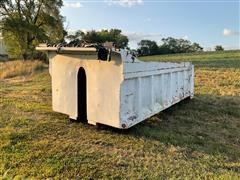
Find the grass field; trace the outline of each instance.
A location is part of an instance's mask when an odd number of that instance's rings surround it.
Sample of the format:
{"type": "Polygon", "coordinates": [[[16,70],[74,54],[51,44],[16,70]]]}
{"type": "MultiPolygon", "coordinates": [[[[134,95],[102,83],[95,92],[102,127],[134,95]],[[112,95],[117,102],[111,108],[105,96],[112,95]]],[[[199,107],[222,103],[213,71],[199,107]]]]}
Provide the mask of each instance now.
{"type": "Polygon", "coordinates": [[[185,61],[191,61],[197,67],[204,68],[208,67],[209,68],[240,68],[240,50],[236,50],[234,51],[230,51],[210,52],[206,52],[182,54],[165,55],[157,56],[159,55],[141,57],[142,60],[161,61],[170,61],[174,62],[185,61]]]}
{"type": "Polygon", "coordinates": [[[3,179],[20,178],[87,178],[142,179],[146,178],[153,179],[240,179],[240,51],[213,53],[190,55],[156,56],[141,58],[145,60],[162,60],[177,61],[192,60],[196,66],[195,73],[195,98],[189,101],[182,102],[128,130],[121,131],[107,127],[99,129],[85,123],[70,123],[67,116],[51,111],[51,81],[47,71],[23,77],[21,76],[0,81],[0,113],[0,175],[3,179]]]}
{"type": "Polygon", "coordinates": [[[46,69],[46,64],[44,64],[40,61],[34,60],[36,61],[28,61],[14,60],[16,61],[0,62],[0,80],[8,78],[12,78],[18,76],[23,76],[30,75],[43,70],[46,69]]]}

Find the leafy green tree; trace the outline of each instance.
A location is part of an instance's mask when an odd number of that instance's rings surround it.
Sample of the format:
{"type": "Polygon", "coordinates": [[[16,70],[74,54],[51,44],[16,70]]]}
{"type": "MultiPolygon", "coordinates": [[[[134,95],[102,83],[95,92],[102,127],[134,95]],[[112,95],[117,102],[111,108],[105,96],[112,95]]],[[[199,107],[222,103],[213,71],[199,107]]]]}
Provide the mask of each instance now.
{"type": "Polygon", "coordinates": [[[104,41],[108,41],[111,42],[111,41],[115,43],[117,47],[121,47],[122,48],[127,47],[129,41],[127,37],[128,36],[123,35],[121,30],[117,29],[110,29],[109,31],[103,30],[100,32],[99,31],[100,37],[104,38],[105,37],[104,41]],[[106,34],[102,36],[101,36],[101,32],[103,32],[106,34]]]}
{"type": "Polygon", "coordinates": [[[94,30],[90,31],[89,31],[83,34],[82,35],[82,40],[87,43],[99,43],[97,42],[101,43],[102,41],[102,40],[98,33],[94,30]]]}
{"type": "Polygon", "coordinates": [[[70,34],[65,37],[71,41],[78,39],[78,40],[82,39],[82,36],[84,36],[84,32],[83,32],[80,30],[79,30],[74,33],[76,34],[70,34]]]}
{"type": "Polygon", "coordinates": [[[217,45],[216,47],[215,45],[215,51],[224,51],[224,49],[221,45],[217,45]]]}
{"type": "Polygon", "coordinates": [[[159,47],[159,53],[162,54],[182,53],[198,52],[203,50],[203,48],[197,43],[191,43],[191,41],[183,39],[177,39],[170,37],[166,38],[163,38],[162,40],[163,44],[159,47]]]}
{"type": "Polygon", "coordinates": [[[199,45],[201,44],[195,43],[193,43],[190,48],[190,52],[199,52],[203,51],[203,48],[199,45]]]}
{"type": "Polygon", "coordinates": [[[3,33],[4,40],[10,55],[21,56],[25,59],[29,58],[33,56],[35,52],[35,48],[38,43],[43,41],[54,42],[59,42],[63,40],[64,35],[66,35],[66,31],[64,31],[63,24],[64,19],[60,14],[59,8],[63,5],[62,0],[5,0],[0,0],[0,16],[2,17],[1,21],[3,33]]]}
{"type": "Polygon", "coordinates": [[[122,48],[127,47],[128,43],[129,40],[128,40],[127,36],[123,35],[120,29],[111,29],[109,30],[105,30],[97,31],[93,30],[85,32],[85,33],[79,30],[75,34],[67,36],[67,39],[72,40],[78,39],[86,43],[103,43],[107,41],[109,42],[113,42],[117,45],[115,46],[122,48]]]}
{"type": "Polygon", "coordinates": [[[163,43],[160,48],[162,50],[163,48],[164,52],[161,54],[168,54],[175,53],[179,52],[179,48],[178,46],[177,39],[171,38],[173,37],[169,37],[167,38],[163,38],[162,41],[163,43]]]}
{"type": "Polygon", "coordinates": [[[139,55],[151,55],[158,54],[158,49],[159,51],[157,43],[155,41],[147,40],[141,40],[138,44],[139,47],[138,50],[139,55]]]}

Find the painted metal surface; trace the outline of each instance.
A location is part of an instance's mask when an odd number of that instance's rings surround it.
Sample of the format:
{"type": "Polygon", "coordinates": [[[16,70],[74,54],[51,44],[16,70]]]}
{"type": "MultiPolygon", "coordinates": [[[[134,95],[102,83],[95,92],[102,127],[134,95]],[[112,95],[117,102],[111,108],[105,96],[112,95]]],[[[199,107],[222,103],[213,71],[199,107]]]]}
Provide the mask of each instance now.
{"type": "Polygon", "coordinates": [[[89,123],[95,125],[98,123],[120,128],[128,128],[167,108],[188,97],[193,97],[194,93],[194,68],[192,64],[187,62],[183,63],[143,62],[135,58],[134,63],[132,55],[123,50],[117,52],[113,52],[111,62],[96,60],[96,50],[88,48],[63,48],[57,53],[55,47],[39,47],[38,50],[44,51],[48,51],[50,62],[50,66],[49,71],[52,78],[52,92],[53,110],[59,112],[69,115],[73,119],[77,119],[78,115],[78,79],[78,71],[80,67],[84,68],[86,73],[87,89],[87,119],[89,123]]]}
{"type": "Polygon", "coordinates": [[[167,63],[139,62],[139,64],[133,63],[125,63],[123,72],[124,80],[121,86],[121,100],[120,113],[121,111],[120,120],[123,128],[130,127],[144,120],[182,100],[188,97],[193,97],[194,93],[194,67],[189,63],[167,63]]]}

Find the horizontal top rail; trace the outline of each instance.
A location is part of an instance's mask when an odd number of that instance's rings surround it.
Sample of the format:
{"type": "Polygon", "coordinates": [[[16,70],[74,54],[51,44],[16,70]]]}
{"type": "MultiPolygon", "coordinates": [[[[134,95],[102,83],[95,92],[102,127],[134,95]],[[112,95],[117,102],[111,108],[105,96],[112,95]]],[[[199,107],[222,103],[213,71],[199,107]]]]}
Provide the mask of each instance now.
{"type": "Polygon", "coordinates": [[[96,52],[97,50],[97,49],[92,47],[88,48],[78,47],[36,47],[36,50],[41,51],[58,51],[62,52],[66,51],[77,52],[96,52]]]}

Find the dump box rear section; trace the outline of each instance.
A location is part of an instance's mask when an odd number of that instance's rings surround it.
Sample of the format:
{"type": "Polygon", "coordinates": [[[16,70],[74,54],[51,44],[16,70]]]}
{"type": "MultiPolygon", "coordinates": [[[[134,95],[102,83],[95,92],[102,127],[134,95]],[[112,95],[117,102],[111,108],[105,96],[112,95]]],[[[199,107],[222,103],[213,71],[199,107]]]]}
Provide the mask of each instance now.
{"type": "Polygon", "coordinates": [[[89,124],[95,125],[98,123],[104,124],[115,127],[120,127],[119,121],[120,89],[120,85],[122,81],[122,66],[120,57],[118,54],[112,55],[112,59],[110,62],[106,61],[100,61],[96,59],[96,51],[92,52],[82,52],[67,54],[58,54],[54,53],[51,57],[50,63],[51,67],[50,72],[52,80],[52,102],[53,110],[61,113],[68,114],[71,119],[76,120],[87,120],[89,124]]]}
{"type": "Polygon", "coordinates": [[[125,50],[115,51],[106,50],[107,54],[108,60],[102,60],[98,58],[102,56],[95,48],[55,47],[39,47],[38,50],[43,51],[47,51],[50,59],[49,71],[52,79],[52,102],[53,110],[61,113],[68,114],[71,119],[87,119],[88,123],[95,125],[98,123],[108,125],[113,127],[126,129],[142,121],[188,97],[193,97],[194,89],[194,67],[189,63],[142,62],[125,50]]]}
{"type": "Polygon", "coordinates": [[[180,101],[188,97],[193,97],[194,93],[194,67],[189,63],[168,63],[160,62],[156,63],[152,62],[138,62],[134,63],[124,63],[124,80],[121,86],[121,100],[120,113],[121,111],[120,120],[123,128],[127,128],[132,126],[175,104],[180,101]]]}

